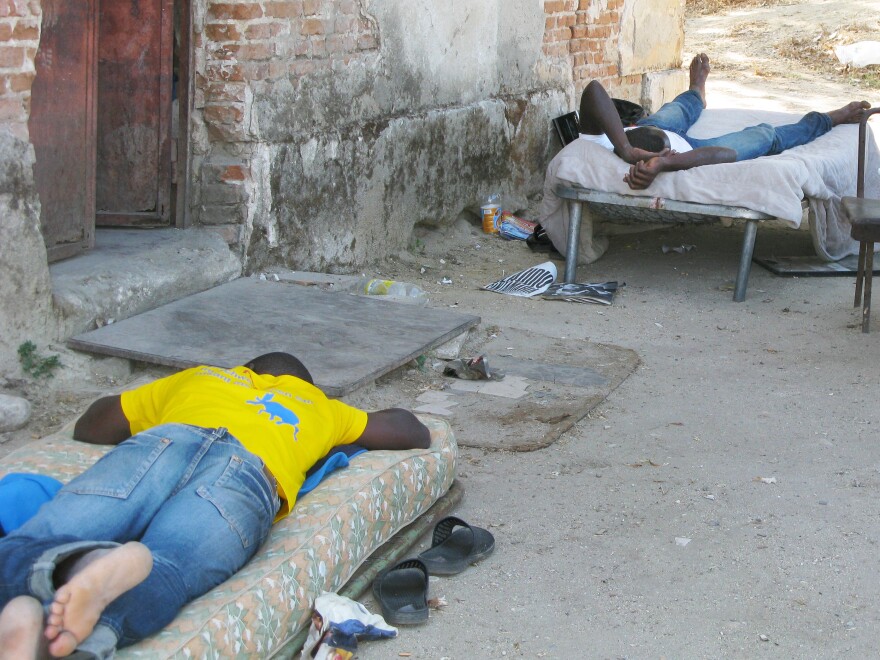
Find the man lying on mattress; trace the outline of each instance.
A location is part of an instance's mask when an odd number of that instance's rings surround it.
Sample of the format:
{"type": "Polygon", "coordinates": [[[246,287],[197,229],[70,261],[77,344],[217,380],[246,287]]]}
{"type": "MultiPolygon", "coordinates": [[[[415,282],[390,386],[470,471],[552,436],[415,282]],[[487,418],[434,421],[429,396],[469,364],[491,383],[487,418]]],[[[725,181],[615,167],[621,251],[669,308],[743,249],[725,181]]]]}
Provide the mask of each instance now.
{"type": "Polygon", "coordinates": [[[367,413],[325,396],[299,359],[285,353],[269,353],[236,368],[195,367],[116,396],[97,399],[76,424],[74,438],[91,443],[118,445],[46,503],[32,519],[0,541],[0,658],[64,657],[77,651],[100,658],[109,657],[115,647],[130,645],[164,628],[184,605],[229,578],[255,554],[276,520],[288,514],[309,468],[335,446],[356,442],[369,449],[428,448],[430,432],[411,412],[397,408],[367,413]]]}
{"type": "Polygon", "coordinates": [[[625,130],[613,102],[600,83],[591,80],[582,94],[580,105],[580,132],[583,138],[592,140],[614,152],[631,166],[624,179],[631,189],[646,189],[661,172],[684,170],[704,165],[742,161],[775,154],[812,141],[841,123],[859,123],[861,111],[871,106],[866,101],[854,101],[839,109],[826,113],[810,112],[795,124],[776,127],[764,123],[708,140],[688,137],[687,132],[697,120],[705,106],[705,85],[710,69],[709,56],[701,54],[694,57],[690,65],[690,88],[662,107],[654,114],[639,120],[635,128],[625,130]]]}

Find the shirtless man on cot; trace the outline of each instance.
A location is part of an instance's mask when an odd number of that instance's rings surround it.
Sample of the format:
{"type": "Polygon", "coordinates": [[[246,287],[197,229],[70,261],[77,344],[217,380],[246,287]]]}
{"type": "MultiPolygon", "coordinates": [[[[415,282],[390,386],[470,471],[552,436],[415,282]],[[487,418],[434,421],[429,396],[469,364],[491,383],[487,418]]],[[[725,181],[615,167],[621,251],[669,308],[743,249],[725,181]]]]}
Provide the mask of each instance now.
{"type": "Polygon", "coordinates": [[[7,660],[69,656],[103,658],[164,628],[185,604],[203,594],[233,575],[256,553],[275,521],[289,514],[308,469],[334,447],[355,442],[368,449],[406,449],[430,447],[430,432],[410,411],[396,408],[367,413],[325,396],[300,360],[286,353],[268,353],[231,370],[201,365],[93,403],[76,424],[73,437],[89,443],[118,445],[63,488],[35,516],[0,541],[0,658],[7,660]]]}
{"type": "Polygon", "coordinates": [[[582,139],[590,139],[612,150],[631,166],[624,179],[631,189],[646,189],[661,172],[684,170],[704,165],[727,163],[778,154],[788,149],[813,141],[839,124],[860,122],[863,110],[871,107],[866,101],[854,101],[839,109],[827,113],[809,112],[797,123],[777,127],[761,124],[715,138],[699,139],[688,136],[687,132],[699,117],[706,104],[705,84],[711,69],[708,56],[702,53],[694,57],[690,65],[690,88],[662,107],[657,112],[638,121],[635,128],[625,131],[612,100],[598,81],[591,81],[582,94],[580,106],[580,131],[582,139]]]}

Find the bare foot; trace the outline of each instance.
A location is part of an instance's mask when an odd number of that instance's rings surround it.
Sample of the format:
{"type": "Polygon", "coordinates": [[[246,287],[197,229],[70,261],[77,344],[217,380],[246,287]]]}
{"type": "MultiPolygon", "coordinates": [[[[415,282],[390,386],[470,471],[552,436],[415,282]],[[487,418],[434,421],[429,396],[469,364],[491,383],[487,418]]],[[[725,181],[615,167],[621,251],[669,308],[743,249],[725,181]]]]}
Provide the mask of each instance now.
{"type": "Polygon", "coordinates": [[[72,653],[81,642],[90,635],[103,611],[112,601],[144,580],[152,569],[152,555],[147,547],[137,542],[130,542],[116,548],[93,551],[84,556],[83,568],[74,574],[69,581],[57,589],[53,603],[49,607],[45,636],[49,641],[49,651],[53,657],[63,657],[72,653]]]}
{"type": "Polygon", "coordinates": [[[705,53],[700,53],[693,58],[690,64],[690,89],[697,92],[700,96],[703,102],[703,106],[706,107],[706,93],[705,86],[707,78],[711,70],[709,59],[705,53]]]}
{"type": "Polygon", "coordinates": [[[0,660],[22,660],[42,658],[48,657],[44,642],[40,634],[43,628],[43,612],[41,604],[35,599],[29,596],[20,596],[9,601],[0,614],[0,660]]]}
{"type": "Polygon", "coordinates": [[[872,106],[866,101],[853,101],[839,109],[831,111],[828,114],[832,121],[832,126],[847,123],[858,123],[861,119],[862,111],[870,108],[872,106]]]}

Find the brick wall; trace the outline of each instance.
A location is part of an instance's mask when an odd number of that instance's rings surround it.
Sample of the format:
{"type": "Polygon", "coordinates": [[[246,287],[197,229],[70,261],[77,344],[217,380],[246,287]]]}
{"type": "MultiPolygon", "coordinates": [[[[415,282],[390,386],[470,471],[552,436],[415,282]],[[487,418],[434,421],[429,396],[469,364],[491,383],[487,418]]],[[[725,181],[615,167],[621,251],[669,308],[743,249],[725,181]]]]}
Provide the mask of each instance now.
{"type": "Polygon", "coordinates": [[[375,24],[363,12],[358,0],[266,0],[262,2],[208,2],[204,33],[197,38],[194,48],[205,48],[205,66],[197,85],[204,94],[204,119],[212,138],[230,142],[243,142],[252,138],[248,130],[249,103],[248,88],[275,81],[289,81],[295,86],[299,78],[348,64],[364,52],[379,48],[375,24]]]}
{"type": "Polygon", "coordinates": [[[35,72],[34,59],[37,49],[40,31],[40,3],[36,0],[0,0],[0,126],[15,137],[26,140],[28,136],[27,125],[30,108],[31,88],[35,72]]]}
{"type": "Polygon", "coordinates": [[[641,73],[622,77],[618,69],[617,46],[620,37],[621,15],[625,0],[544,0],[544,10],[546,15],[543,51],[546,56],[552,58],[568,59],[572,71],[575,88],[580,91],[591,79],[597,79],[613,90],[641,84],[641,73]]]}
{"type": "Polygon", "coordinates": [[[301,78],[329,75],[339,67],[348,66],[356,59],[377,51],[379,46],[378,31],[374,22],[362,9],[363,0],[266,0],[255,2],[247,0],[216,2],[209,0],[206,4],[204,31],[194,37],[193,47],[204,54],[203,64],[196,72],[196,96],[209,143],[220,146],[220,157],[212,155],[209,146],[197,175],[201,184],[196,213],[196,221],[220,229],[229,242],[247,242],[255,208],[262,193],[254,182],[252,146],[260,141],[251,121],[251,106],[254,96],[277,85],[296,89],[301,78]],[[238,157],[230,157],[223,144],[242,144],[238,157]]]}

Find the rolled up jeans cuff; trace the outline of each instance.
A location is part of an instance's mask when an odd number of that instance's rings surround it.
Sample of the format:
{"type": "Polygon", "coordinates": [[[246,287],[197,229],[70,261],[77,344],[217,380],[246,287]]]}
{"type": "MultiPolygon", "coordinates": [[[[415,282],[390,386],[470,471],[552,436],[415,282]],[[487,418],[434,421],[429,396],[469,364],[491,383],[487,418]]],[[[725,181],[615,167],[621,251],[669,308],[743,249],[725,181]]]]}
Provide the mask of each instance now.
{"type": "Polygon", "coordinates": [[[83,554],[90,551],[100,549],[109,549],[119,547],[120,543],[95,541],[78,541],[57,546],[43,553],[33,565],[28,580],[28,586],[31,594],[46,605],[54,599],[55,591],[53,578],[55,570],[60,563],[76,554],[83,554]]]}
{"type": "Polygon", "coordinates": [[[68,660],[110,660],[114,657],[118,640],[117,634],[109,626],[99,623],[88,637],[81,643],[77,647],[75,651],[72,655],[68,656],[68,660]]]}

